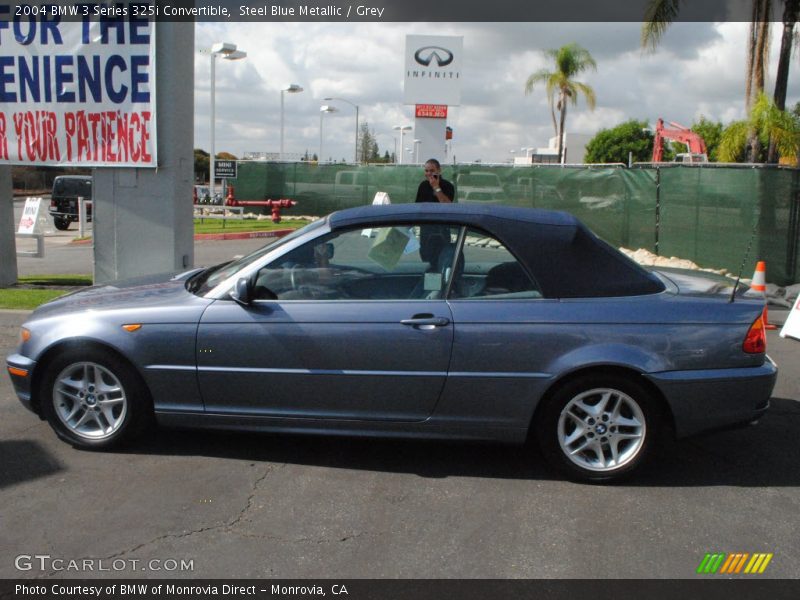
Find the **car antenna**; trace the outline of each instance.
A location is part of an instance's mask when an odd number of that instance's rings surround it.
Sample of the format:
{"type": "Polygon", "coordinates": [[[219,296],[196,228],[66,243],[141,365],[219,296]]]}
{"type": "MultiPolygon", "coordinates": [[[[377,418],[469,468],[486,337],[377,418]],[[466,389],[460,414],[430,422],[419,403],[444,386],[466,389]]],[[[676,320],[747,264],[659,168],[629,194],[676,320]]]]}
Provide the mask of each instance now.
{"type": "Polygon", "coordinates": [[[731,296],[728,303],[733,303],[735,298],[736,292],[740,283],[742,273],[749,255],[752,245],[753,241],[755,237],[758,225],[758,218],[756,218],[748,245],[743,258],[731,296]]]}

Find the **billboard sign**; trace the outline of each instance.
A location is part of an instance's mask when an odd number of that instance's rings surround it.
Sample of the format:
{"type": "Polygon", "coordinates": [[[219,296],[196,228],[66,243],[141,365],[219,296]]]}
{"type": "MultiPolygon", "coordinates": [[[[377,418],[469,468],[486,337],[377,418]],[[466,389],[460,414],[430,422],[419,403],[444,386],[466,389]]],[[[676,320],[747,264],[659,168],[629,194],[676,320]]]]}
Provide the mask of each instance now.
{"type": "Polygon", "coordinates": [[[447,105],[431,104],[416,104],[415,115],[418,118],[436,118],[447,119],[447,105]]]}
{"type": "Polygon", "coordinates": [[[409,35],[406,38],[405,61],[404,104],[434,104],[454,106],[460,105],[461,84],[463,56],[463,36],[441,36],[409,35]]]}
{"type": "Polygon", "coordinates": [[[29,15],[0,4],[0,165],[19,165],[156,167],[155,22],[135,14],[127,4],[53,4],[30,7],[29,15]]]}

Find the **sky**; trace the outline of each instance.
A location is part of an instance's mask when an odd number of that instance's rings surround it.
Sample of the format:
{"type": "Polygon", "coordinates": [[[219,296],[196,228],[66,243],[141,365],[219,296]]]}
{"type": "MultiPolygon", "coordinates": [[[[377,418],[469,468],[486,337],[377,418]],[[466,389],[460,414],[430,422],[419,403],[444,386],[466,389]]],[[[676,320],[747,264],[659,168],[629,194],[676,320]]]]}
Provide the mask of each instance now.
{"type": "MultiPolygon", "coordinates": [[[[542,86],[526,97],[523,90],[529,74],[554,66],[542,51],[575,42],[587,49],[597,62],[597,71],[586,71],[576,78],[594,88],[598,104],[591,112],[582,99],[568,110],[566,133],[591,134],[634,118],[654,124],[659,117],[688,126],[701,116],[726,123],[744,117],[744,81],[747,23],[675,23],[668,29],[655,53],[640,49],[640,23],[197,23],[195,31],[195,148],[210,149],[210,67],[208,55],[200,53],[216,42],[233,42],[248,55],[243,61],[217,60],[215,79],[216,99],[216,151],[242,156],[246,152],[279,152],[280,142],[280,89],[292,83],[303,86],[303,93],[284,95],[285,149],[286,155],[317,154],[320,144],[320,105],[333,104],[339,111],[324,115],[323,136],[324,159],[351,160],[354,154],[355,108],[343,102],[325,102],[324,97],[339,97],[359,106],[359,123],[367,122],[376,137],[381,154],[395,151],[397,136],[394,125],[414,125],[414,106],[403,104],[404,49],[406,35],[463,35],[463,74],[460,107],[450,107],[447,123],[454,131],[450,161],[496,163],[507,162],[524,147],[543,147],[554,134],[547,98],[542,86]]],[[[800,54],[793,52],[787,108],[800,101],[800,54]]],[[[767,92],[772,93],[780,43],[778,23],[772,25],[771,59],[767,92]]]]}

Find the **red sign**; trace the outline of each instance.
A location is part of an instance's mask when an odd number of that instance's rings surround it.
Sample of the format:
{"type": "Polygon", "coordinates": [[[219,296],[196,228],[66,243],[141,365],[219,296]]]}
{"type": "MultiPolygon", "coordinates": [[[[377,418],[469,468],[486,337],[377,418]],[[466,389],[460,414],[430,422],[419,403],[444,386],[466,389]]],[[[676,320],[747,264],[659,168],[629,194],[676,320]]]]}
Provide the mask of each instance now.
{"type": "Polygon", "coordinates": [[[447,118],[447,105],[427,104],[416,104],[416,118],[447,118]]]}

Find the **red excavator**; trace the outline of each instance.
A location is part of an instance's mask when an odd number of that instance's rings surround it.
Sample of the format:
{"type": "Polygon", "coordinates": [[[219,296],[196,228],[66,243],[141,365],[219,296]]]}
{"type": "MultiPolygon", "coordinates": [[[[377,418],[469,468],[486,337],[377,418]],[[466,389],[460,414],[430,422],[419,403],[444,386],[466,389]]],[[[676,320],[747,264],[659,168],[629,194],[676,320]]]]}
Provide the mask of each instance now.
{"type": "Polygon", "coordinates": [[[701,136],[687,128],[673,122],[668,123],[674,128],[671,129],[665,128],[663,119],[659,118],[657,122],[654,140],[654,145],[652,158],[652,162],[663,162],[664,140],[674,140],[688,145],[689,153],[676,154],[676,162],[699,163],[703,163],[708,162],[705,142],[701,136]]]}

